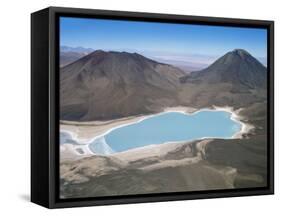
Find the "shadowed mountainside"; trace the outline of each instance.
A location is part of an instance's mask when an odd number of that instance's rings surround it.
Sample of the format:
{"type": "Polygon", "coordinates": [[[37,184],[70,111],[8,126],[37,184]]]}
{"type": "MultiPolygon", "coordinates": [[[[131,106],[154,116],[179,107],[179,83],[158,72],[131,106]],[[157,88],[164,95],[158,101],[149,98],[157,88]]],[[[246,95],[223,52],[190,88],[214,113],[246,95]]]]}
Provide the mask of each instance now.
{"type": "Polygon", "coordinates": [[[136,53],[118,52],[111,51],[107,52],[100,50],[93,52],[62,68],[60,74],[61,120],[81,121],[104,120],[117,118],[135,115],[159,112],[165,107],[182,105],[187,106],[198,107],[215,105],[222,106],[228,105],[236,107],[257,101],[261,102],[265,99],[266,95],[265,89],[266,85],[266,68],[246,51],[238,49],[224,55],[207,68],[197,72],[193,72],[188,75],[176,67],[154,61],[136,53]]]}
{"type": "Polygon", "coordinates": [[[76,120],[81,121],[103,119],[110,119],[133,115],[149,113],[155,112],[164,106],[172,106],[179,103],[176,93],[179,87],[179,77],[183,76],[185,73],[179,69],[169,65],[156,62],[136,53],[116,52],[107,52],[98,50],[62,68],[60,76],[61,98],[61,119],[68,120],[76,120]]]}
{"type": "Polygon", "coordinates": [[[266,85],[267,81],[266,79],[267,75],[266,68],[257,60],[246,51],[240,49],[236,49],[224,55],[208,67],[200,71],[192,72],[191,74],[181,77],[180,80],[182,87],[179,93],[181,99],[182,105],[190,106],[199,108],[202,107],[208,107],[213,105],[220,106],[231,106],[235,108],[239,108],[248,106],[256,102],[266,102],[266,85]]]}
{"type": "Polygon", "coordinates": [[[252,89],[257,88],[266,88],[266,68],[257,60],[246,51],[241,49],[236,49],[226,54],[220,58],[208,67],[207,68],[197,72],[194,72],[188,75],[181,78],[182,83],[188,82],[195,83],[213,83],[211,84],[220,83],[231,83],[236,85],[242,88],[244,87],[252,89]]]}

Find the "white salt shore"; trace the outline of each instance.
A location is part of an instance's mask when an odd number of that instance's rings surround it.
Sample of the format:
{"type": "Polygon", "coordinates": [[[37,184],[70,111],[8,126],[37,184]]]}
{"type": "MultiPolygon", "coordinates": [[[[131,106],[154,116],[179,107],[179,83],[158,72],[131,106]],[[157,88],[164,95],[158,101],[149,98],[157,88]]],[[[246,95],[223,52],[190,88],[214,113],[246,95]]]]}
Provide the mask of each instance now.
{"type": "MultiPolygon", "coordinates": [[[[242,109],[235,110],[231,107],[218,107],[214,106],[210,108],[197,109],[189,107],[169,107],[164,109],[163,112],[155,114],[143,116],[137,116],[131,117],[108,121],[76,122],[61,121],[60,126],[61,131],[65,131],[72,135],[72,138],[80,143],[85,143],[84,145],[66,144],[61,145],[60,150],[62,160],[74,160],[89,156],[94,154],[89,148],[89,144],[95,139],[104,135],[117,128],[122,127],[126,125],[134,124],[156,115],[160,115],[167,112],[178,112],[190,115],[193,115],[201,111],[223,111],[227,112],[231,114],[231,119],[241,124],[241,130],[235,134],[234,134],[232,138],[242,138],[242,135],[249,133],[253,129],[252,125],[246,123],[242,116],[239,115],[242,109]]],[[[168,152],[187,142],[170,142],[159,145],[151,145],[143,147],[133,149],[122,152],[111,154],[117,157],[127,160],[137,160],[137,159],[155,156],[159,156],[168,152]]],[[[208,142],[204,142],[203,141],[204,145],[200,141],[200,150],[204,152],[204,147],[208,142]]],[[[206,137],[199,140],[209,140],[211,139],[206,137]]],[[[198,157],[194,162],[197,161],[198,157]]]]}

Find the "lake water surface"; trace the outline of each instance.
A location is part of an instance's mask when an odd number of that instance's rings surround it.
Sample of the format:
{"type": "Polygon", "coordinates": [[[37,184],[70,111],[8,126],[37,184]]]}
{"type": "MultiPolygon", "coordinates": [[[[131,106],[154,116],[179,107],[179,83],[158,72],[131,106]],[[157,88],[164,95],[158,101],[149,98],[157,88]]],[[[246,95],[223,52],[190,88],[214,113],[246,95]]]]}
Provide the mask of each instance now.
{"type": "Polygon", "coordinates": [[[168,142],[190,141],[207,137],[218,138],[223,138],[227,139],[232,137],[236,133],[240,131],[242,124],[231,119],[231,115],[229,112],[221,111],[202,110],[193,114],[186,114],[178,112],[167,112],[149,117],[139,122],[123,126],[113,129],[104,135],[97,138],[91,142],[89,146],[92,151],[99,154],[110,154],[116,152],[120,152],[136,148],[154,144],[162,144],[168,142]]]}

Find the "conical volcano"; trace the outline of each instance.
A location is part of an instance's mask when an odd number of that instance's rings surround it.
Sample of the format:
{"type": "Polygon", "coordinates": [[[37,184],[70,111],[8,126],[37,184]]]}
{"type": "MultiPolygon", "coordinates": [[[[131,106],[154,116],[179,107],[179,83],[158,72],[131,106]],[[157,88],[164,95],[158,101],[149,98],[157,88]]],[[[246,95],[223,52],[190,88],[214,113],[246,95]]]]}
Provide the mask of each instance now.
{"type": "Polygon", "coordinates": [[[231,83],[239,86],[243,86],[251,89],[260,88],[266,88],[266,75],[267,77],[266,67],[262,65],[259,61],[246,51],[241,49],[236,49],[232,51],[227,53],[205,69],[192,73],[188,76],[181,78],[182,82],[198,82],[211,83],[231,83]]]}
{"type": "Polygon", "coordinates": [[[178,103],[177,95],[177,91],[180,85],[179,77],[184,76],[184,72],[173,66],[157,62],[136,53],[121,52],[97,50],[78,60],[62,68],[60,72],[60,82],[61,120],[77,120],[81,121],[102,120],[110,119],[159,111],[164,106],[171,106],[178,103]]]}

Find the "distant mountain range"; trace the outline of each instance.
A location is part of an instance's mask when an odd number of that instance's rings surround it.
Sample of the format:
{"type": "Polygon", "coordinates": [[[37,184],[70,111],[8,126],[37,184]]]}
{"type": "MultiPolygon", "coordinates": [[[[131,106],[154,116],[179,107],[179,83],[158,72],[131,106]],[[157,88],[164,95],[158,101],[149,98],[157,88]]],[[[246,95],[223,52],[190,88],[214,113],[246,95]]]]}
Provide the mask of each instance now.
{"type": "Polygon", "coordinates": [[[206,63],[202,63],[187,61],[175,60],[171,60],[160,58],[154,58],[156,57],[152,58],[152,59],[157,61],[163,63],[169,64],[179,68],[188,74],[193,71],[197,71],[207,67],[209,65],[206,63]]]}
{"type": "Polygon", "coordinates": [[[77,60],[90,53],[94,51],[94,50],[90,48],[76,47],[61,46],[60,49],[60,67],[66,66],[67,65],[77,60]]]}
{"type": "Polygon", "coordinates": [[[94,51],[94,49],[90,48],[78,47],[62,46],[60,46],[60,51],[63,52],[70,52],[85,53],[89,53],[94,51]]]}
{"type": "Polygon", "coordinates": [[[266,81],[266,68],[246,51],[238,49],[224,55],[207,68],[200,71],[194,72],[188,75],[180,69],[173,66],[155,61],[145,57],[137,53],[117,52],[107,52],[100,50],[95,51],[61,68],[60,89],[61,107],[61,119],[66,120],[88,121],[95,120],[103,120],[135,115],[153,113],[161,111],[164,107],[182,105],[196,107],[219,105],[239,106],[240,104],[251,103],[252,100],[264,100],[266,81]]]}
{"type": "Polygon", "coordinates": [[[60,67],[66,66],[67,65],[79,59],[88,54],[88,53],[72,52],[60,52],[60,67]]]}
{"type": "MultiPolygon", "coordinates": [[[[67,65],[90,53],[95,51],[94,49],[90,48],[79,47],[61,46],[60,49],[60,66],[62,67],[67,65]]],[[[192,71],[198,70],[206,67],[208,64],[186,61],[171,59],[156,57],[151,56],[150,58],[156,61],[163,63],[169,64],[177,67],[188,73],[192,71]]],[[[126,51],[131,53],[137,52],[136,50],[132,50],[128,51],[126,49],[126,51]]],[[[116,50],[114,51],[118,51],[120,50],[116,50]]]]}

